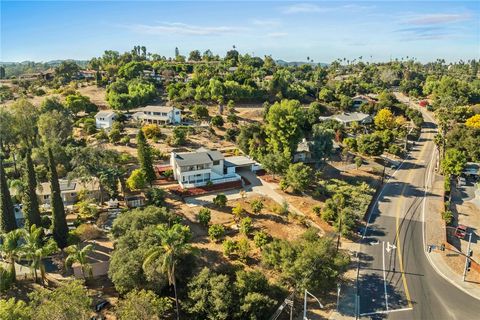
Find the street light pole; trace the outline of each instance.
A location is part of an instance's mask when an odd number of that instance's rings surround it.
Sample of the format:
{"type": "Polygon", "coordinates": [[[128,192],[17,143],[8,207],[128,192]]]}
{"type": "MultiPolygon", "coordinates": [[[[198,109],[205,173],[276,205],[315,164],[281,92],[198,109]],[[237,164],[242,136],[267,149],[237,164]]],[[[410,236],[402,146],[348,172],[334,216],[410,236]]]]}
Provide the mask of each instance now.
{"type": "Polygon", "coordinates": [[[466,275],[470,258],[470,248],[472,236],[472,233],[469,233],[469,240],[467,248],[466,257],[465,266],[463,276],[463,281],[465,281],[466,277],[466,275]]]}

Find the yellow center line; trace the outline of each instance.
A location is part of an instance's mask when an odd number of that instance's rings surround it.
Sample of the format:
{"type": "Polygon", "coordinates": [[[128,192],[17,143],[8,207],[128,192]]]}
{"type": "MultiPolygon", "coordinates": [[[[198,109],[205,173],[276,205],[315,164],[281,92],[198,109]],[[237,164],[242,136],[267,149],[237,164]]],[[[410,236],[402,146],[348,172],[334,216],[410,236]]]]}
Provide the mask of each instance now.
{"type": "MultiPolygon", "coordinates": [[[[405,290],[406,298],[407,296],[408,305],[411,309],[413,307],[412,305],[410,293],[408,287],[404,270],[402,254],[401,246],[400,241],[399,222],[399,218],[400,206],[397,207],[396,218],[396,244],[399,261],[402,280],[405,290]]],[[[401,196],[403,199],[403,195],[405,190],[407,186],[407,184],[405,184],[401,192],[401,196]]]]}
{"type": "MultiPolygon", "coordinates": [[[[402,278],[402,281],[405,289],[405,293],[407,298],[408,304],[410,308],[414,308],[413,307],[410,294],[408,287],[404,270],[402,254],[401,246],[400,242],[399,221],[399,215],[401,207],[397,205],[396,216],[396,242],[397,250],[402,278]]],[[[409,181],[413,171],[409,171],[407,178],[401,192],[400,196],[404,199],[404,193],[407,186],[407,182],[409,181]]],[[[416,163],[420,159],[422,159],[424,154],[426,151],[425,144],[418,157],[416,163]]],[[[428,138],[430,138],[430,134],[427,134],[428,138]]]]}

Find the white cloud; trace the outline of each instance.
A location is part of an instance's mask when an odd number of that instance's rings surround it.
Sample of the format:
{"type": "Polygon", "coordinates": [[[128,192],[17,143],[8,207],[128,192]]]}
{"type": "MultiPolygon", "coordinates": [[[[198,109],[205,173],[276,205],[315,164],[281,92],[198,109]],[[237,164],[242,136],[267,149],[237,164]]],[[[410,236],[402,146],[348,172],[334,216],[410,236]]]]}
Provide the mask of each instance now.
{"type": "Polygon", "coordinates": [[[321,7],[315,4],[309,3],[295,3],[297,4],[292,4],[281,8],[281,12],[285,14],[309,13],[318,12],[324,12],[329,10],[331,9],[327,8],[321,7]]]}
{"type": "Polygon", "coordinates": [[[274,38],[278,38],[288,36],[288,33],[284,32],[273,32],[271,33],[267,33],[266,36],[269,37],[274,38]]]}
{"type": "Polygon", "coordinates": [[[449,14],[439,13],[437,14],[428,14],[418,15],[407,18],[406,23],[416,25],[429,25],[440,24],[453,23],[467,20],[471,19],[471,14],[449,14]]]}
{"type": "Polygon", "coordinates": [[[165,22],[158,25],[154,25],[138,24],[129,26],[130,29],[136,32],[146,34],[170,34],[193,35],[205,36],[212,35],[232,34],[239,33],[243,32],[248,30],[248,28],[241,27],[227,26],[199,26],[176,22],[172,23],[165,22]]]}

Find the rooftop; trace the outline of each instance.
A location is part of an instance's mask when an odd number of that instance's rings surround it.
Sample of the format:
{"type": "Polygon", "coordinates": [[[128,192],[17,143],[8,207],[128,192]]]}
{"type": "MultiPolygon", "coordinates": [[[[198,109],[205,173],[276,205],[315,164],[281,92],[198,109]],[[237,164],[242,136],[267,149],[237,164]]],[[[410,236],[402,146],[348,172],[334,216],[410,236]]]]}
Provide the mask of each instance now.
{"type": "Polygon", "coordinates": [[[211,150],[204,148],[200,148],[193,152],[174,153],[174,158],[178,165],[183,166],[202,164],[209,163],[213,161],[223,160],[224,158],[223,154],[216,150],[211,150]]]}
{"type": "Polygon", "coordinates": [[[103,111],[99,111],[95,116],[96,118],[99,117],[111,117],[115,116],[115,112],[111,110],[101,110],[103,111]]]}
{"type": "Polygon", "coordinates": [[[369,114],[367,114],[359,112],[353,112],[351,113],[344,113],[327,117],[319,117],[321,121],[322,120],[326,120],[331,119],[336,120],[343,123],[355,122],[360,122],[365,120],[371,117],[369,114]]]}
{"type": "Polygon", "coordinates": [[[244,156],[232,156],[230,157],[226,157],[225,160],[225,166],[228,167],[234,167],[250,165],[255,164],[256,162],[248,157],[244,156]]]}
{"type": "Polygon", "coordinates": [[[177,108],[166,106],[156,106],[151,105],[135,109],[131,111],[142,112],[169,112],[177,108]]]}

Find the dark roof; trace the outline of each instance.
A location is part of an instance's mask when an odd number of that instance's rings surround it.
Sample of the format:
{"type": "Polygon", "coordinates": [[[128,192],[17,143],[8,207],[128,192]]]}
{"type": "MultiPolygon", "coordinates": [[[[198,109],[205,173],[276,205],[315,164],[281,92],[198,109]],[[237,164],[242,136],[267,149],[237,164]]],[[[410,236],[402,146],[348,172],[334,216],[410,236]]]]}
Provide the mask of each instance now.
{"type": "Polygon", "coordinates": [[[223,160],[224,156],[220,152],[216,150],[212,150],[201,148],[193,152],[179,153],[175,153],[175,160],[179,166],[185,166],[210,163],[214,161],[223,160]]]}

